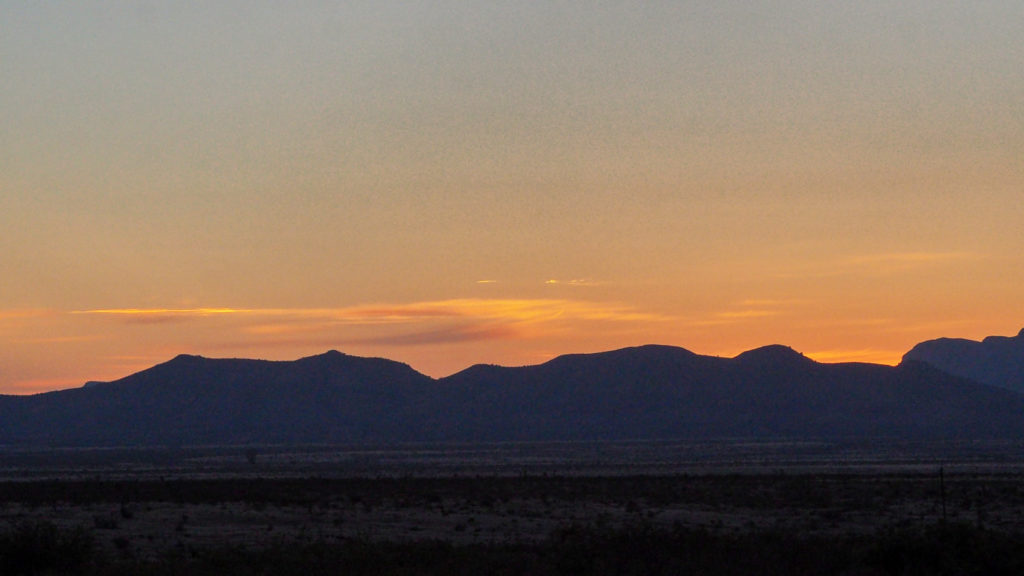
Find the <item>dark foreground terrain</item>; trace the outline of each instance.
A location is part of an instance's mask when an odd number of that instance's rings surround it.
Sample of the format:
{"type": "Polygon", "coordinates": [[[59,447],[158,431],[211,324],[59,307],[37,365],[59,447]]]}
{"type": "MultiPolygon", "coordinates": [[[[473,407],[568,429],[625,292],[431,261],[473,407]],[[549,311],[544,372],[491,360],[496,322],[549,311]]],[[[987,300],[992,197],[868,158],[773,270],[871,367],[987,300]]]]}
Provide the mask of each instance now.
{"type": "MultiPolygon", "coordinates": [[[[937,462],[894,458],[843,463],[815,460],[790,446],[781,451],[792,458],[770,463],[737,456],[731,464],[694,462],[671,469],[641,458],[634,466],[621,466],[624,447],[609,448],[621,464],[615,467],[594,455],[572,462],[536,464],[537,450],[526,450],[519,461],[507,454],[495,458],[512,465],[465,467],[465,454],[457,466],[415,467],[424,457],[447,458],[446,451],[411,451],[389,466],[385,452],[354,458],[328,450],[306,452],[303,458],[271,450],[243,454],[213,450],[191,453],[188,458],[133,454],[130,467],[112,453],[3,454],[0,459],[6,479],[0,481],[0,574],[634,574],[1024,574],[1024,468],[1008,461],[937,462]]],[[[762,445],[757,453],[773,453],[762,445]]]]}

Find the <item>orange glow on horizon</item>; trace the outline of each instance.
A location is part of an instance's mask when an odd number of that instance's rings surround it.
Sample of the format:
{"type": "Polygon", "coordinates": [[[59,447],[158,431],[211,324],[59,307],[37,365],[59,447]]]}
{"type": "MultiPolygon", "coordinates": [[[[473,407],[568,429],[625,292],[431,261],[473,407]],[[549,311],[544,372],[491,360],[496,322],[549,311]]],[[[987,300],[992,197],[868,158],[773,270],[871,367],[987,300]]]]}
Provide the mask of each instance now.
{"type": "MultiPolygon", "coordinates": [[[[184,353],[216,357],[239,357],[288,360],[336,349],[353,355],[383,357],[407,363],[425,374],[440,378],[480,362],[512,366],[536,364],[562,354],[599,352],[644,344],[677,345],[698,354],[732,357],[746,350],[770,344],[785,344],[821,363],[861,362],[896,365],[914,343],[957,330],[954,324],[912,326],[879,320],[840,324],[852,341],[888,344],[893,347],[823,348],[806,343],[823,341],[825,326],[795,315],[795,308],[779,308],[778,314],[762,314],[757,306],[773,306],[769,300],[748,299],[731,308],[734,312],[750,305],[752,314],[714,312],[688,318],[652,314],[623,306],[563,300],[459,300],[322,309],[246,309],[224,308],[169,309],[109,309],[41,316],[38,331],[71,330],[71,335],[45,338],[50,353],[65,357],[64,366],[46,367],[47,377],[6,378],[3,393],[22,394],[77,387],[90,380],[109,381],[130,375],[184,353]],[[163,317],[168,314],[187,323],[131,322],[110,324],[80,321],[129,317],[163,317]],[[789,338],[774,337],[788,326],[789,338]]],[[[15,350],[38,345],[44,338],[14,341],[15,350]]],[[[6,317],[19,317],[22,323],[26,315],[10,313],[6,317]]]]}
{"type": "Polygon", "coordinates": [[[828,350],[804,353],[806,356],[820,363],[868,363],[894,366],[900,363],[903,356],[907,351],[897,351],[866,349],[860,350],[828,350]]]}

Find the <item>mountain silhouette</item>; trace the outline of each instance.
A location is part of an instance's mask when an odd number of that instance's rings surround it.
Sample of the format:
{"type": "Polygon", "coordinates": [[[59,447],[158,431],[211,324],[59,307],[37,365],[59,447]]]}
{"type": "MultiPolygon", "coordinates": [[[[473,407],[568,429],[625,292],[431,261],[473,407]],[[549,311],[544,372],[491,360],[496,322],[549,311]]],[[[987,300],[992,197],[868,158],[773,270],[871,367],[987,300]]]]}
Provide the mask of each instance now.
{"type": "Polygon", "coordinates": [[[927,341],[916,345],[903,357],[903,361],[918,361],[927,363],[949,373],[987,384],[1024,393],[1024,328],[1014,337],[990,336],[979,342],[965,339],[943,338],[927,341]]]}
{"type": "Polygon", "coordinates": [[[539,365],[516,367],[477,365],[445,378],[433,379],[395,361],[346,355],[336,351],[292,361],[214,359],[184,355],[119,380],[31,396],[0,396],[0,446],[163,446],[310,443],[378,444],[417,441],[525,441],[675,439],[965,439],[1018,438],[1024,431],[1024,396],[948,373],[929,364],[908,359],[898,367],[856,363],[820,364],[785,346],[767,346],[729,358],[699,355],[679,347],[649,345],[594,354],[564,355],[539,365]]]}
{"type": "Polygon", "coordinates": [[[474,393],[475,418],[466,420],[476,438],[535,440],[551,439],[706,438],[738,437],[763,438],[915,437],[1002,436],[1023,428],[1024,399],[1016,395],[950,375],[922,363],[895,367],[866,364],[819,364],[784,346],[768,346],[728,359],[697,355],[684,349],[661,346],[647,346],[597,354],[564,356],[537,366],[514,368],[479,365],[441,381],[474,393]]]}
{"type": "Polygon", "coordinates": [[[418,398],[426,394],[433,381],[406,365],[383,359],[355,357],[333,352],[288,362],[236,359],[214,359],[185,355],[111,383],[92,383],[87,387],[24,397],[0,397],[0,444],[15,443],[72,445],[184,445],[204,443],[242,444],[315,442],[330,439],[358,442],[385,441],[418,437],[415,419],[406,416],[418,398]]]}

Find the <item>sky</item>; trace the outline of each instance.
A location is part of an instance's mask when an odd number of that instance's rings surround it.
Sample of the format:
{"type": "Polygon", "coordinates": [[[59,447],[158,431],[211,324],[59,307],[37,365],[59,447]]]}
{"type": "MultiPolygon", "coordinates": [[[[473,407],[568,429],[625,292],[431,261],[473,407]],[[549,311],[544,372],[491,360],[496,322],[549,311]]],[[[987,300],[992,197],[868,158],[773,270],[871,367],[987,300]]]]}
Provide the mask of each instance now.
{"type": "Polygon", "coordinates": [[[917,342],[934,338],[1017,334],[1024,323],[1024,5],[1014,0],[803,1],[497,2],[225,1],[2,2],[0,8],[0,394],[27,394],[119,378],[182,354],[287,360],[335,349],[354,355],[387,357],[439,378],[478,363],[532,365],[559,355],[658,343],[725,357],[765,344],[785,344],[819,361],[895,362],[917,342]]]}

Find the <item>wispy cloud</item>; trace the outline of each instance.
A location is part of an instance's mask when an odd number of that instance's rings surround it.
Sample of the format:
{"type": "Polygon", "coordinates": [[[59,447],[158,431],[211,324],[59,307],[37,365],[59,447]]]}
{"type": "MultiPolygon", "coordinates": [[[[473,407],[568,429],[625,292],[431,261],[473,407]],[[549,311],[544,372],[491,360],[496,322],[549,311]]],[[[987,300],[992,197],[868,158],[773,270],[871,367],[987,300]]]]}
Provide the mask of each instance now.
{"type": "Polygon", "coordinates": [[[458,315],[457,311],[440,303],[417,303],[405,305],[372,305],[338,308],[203,308],[171,309],[161,308],[141,309],[137,308],[80,310],[72,311],[71,314],[115,318],[134,323],[156,323],[214,318],[236,318],[253,317],[276,318],[284,317],[297,318],[318,318],[339,321],[373,322],[406,321],[417,318],[432,318],[458,315]]]}
{"type": "Polygon", "coordinates": [[[290,345],[317,343],[395,345],[410,345],[521,338],[552,332],[567,325],[581,322],[622,323],[640,323],[664,320],[661,316],[641,311],[627,305],[560,299],[453,299],[399,304],[376,304],[336,308],[254,309],[243,308],[143,309],[102,309],[73,311],[75,315],[105,318],[134,324],[160,324],[168,322],[187,322],[220,325],[221,320],[231,320],[234,335],[245,335],[246,345],[257,343],[290,345]]]}
{"type": "Polygon", "coordinates": [[[158,308],[147,309],[133,308],[123,309],[99,309],[70,311],[71,315],[80,315],[101,316],[119,318],[131,323],[161,323],[187,320],[194,318],[202,318],[243,314],[251,311],[226,308],[198,308],[180,309],[158,308]]]}
{"type": "Polygon", "coordinates": [[[549,279],[544,282],[544,284],[553,286],[558,285],[558,286],[581,287],[589,287],[603,285],[604,282],[587,278],[579,278],[575,279],[564,280],[554,279],[549,279]]]}

